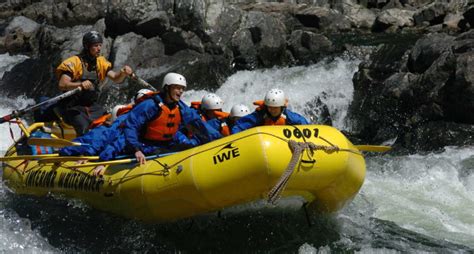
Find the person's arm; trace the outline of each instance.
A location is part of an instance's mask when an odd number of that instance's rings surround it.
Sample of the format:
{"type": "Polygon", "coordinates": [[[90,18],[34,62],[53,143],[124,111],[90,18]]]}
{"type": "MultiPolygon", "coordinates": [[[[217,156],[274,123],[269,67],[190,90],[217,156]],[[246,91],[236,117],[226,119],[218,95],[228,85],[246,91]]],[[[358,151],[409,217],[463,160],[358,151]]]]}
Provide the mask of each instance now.
{"type": "Polygon", "coordinates": [[[89,80],[81,81],[83,82],[79,81],[73,82],[71,77],[70,76],[66,74],[62,74],[59,81],[59,87],[60,91],[67,91],[75,89],[79,87],[80,87],[85,90],[88,90],[92,88],[94,86],[93,85],[89,80]]]}
{"type": "Polygon", "coordinates": [[[206,143],[220,138],[223,136],[219,132],[210,126],[205,122],[201,118],[196,112],[196,111],[192,109],[186,105],[182,102],[178,105],[180,106],[183,120],[183,124],[193,126],[193,135],[196,135],[202,143],[206,143]]]}
{"type": "Polygon", "coordinates": [[[289,123],[289,124],[296,125],[305,125],[309,124],[309,121],[301,115],[297,113],[287,110],[286,111],[287,119],[289,123]]]}
{"type": "Polygon", "coordinates": [[[107,77],[111,79],[114,83],[122,83],[126,77],[132,75],[133,72],[130,66],[126,65],[122,68],[121,68],[119,72],[116,72],[112,70],[109,70],[107,73],[107,77]]]}
{"type": "Polygon", "coordinates": [[[128,113],[126,118],[124,121],[124,132],[126,140],[126,145],[133,150],[138,151],[142,150],[142,144],[139,139],[140,132],[145,125],[151,120],[155,118],[158,114],[159,108],[154,101],[150,99],[143,102],[139,104],[128,113]]]}
{"type": "Polygon", "coordinates": [[[231,133],[234,134],[248,129],[256,126],[260,123],[261,123],[263,118],[260,115],[258,111],[254,111],[254,112],[239,119],[232,128],[231,133]]]}

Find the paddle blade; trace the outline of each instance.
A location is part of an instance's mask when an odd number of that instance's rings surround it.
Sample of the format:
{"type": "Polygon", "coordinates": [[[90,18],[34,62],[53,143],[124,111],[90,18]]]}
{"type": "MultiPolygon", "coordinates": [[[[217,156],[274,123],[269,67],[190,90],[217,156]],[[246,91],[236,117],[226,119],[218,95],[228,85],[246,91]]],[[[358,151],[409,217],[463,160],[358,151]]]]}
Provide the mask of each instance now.
{"type": "Polygon", "coordinates": [[[385,152],[390,150],[391,148],[390,146],[386,146],[372,145],[355,145],[356,148],[361,151],[376,152],[385,152]]]}
{"type": "Polygon", "coordinates": [[[79,146],[83,144],[75,142],[74,142],[64,139],[43,138],[42,138],[29,138],[28,140],[28,144],[31,145],[43,146],[56,147],[75,146],[79,146]]]}

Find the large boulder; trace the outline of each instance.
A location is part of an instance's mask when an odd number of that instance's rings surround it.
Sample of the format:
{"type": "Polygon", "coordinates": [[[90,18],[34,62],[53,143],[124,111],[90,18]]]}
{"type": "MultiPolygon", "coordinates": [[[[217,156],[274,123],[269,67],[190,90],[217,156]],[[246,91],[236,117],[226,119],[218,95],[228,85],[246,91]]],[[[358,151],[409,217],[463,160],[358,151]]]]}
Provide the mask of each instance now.
{"type": "Polygon", "coordinates": [[[309,31],[296,30],[291,33],[289,41],[289,48],[292,53],[298,64],[309,64],[318,62],[324,56],[333,51],[332,42],[328,38],[323,35],[314,33],[309,31]]]}
{"type": "Polygon", "coordinates": [[[399,9],[395,8],[385,10],[378,14],[373,26],[373,30],[378,32],[387,30],[392,31],[397,31],[405,27],[410,27],[414,26],[414,21],[413,19],[414,11],[399,9]]]}
{"type": "Polygon", "coordinates": [[[18,53],[31,53],[33,50],[32,40],[33,40],[40,26],[39,24],[32,20],[23,16],[18,16],[13,18],[4,31],[5,35],[3,39],[4,45],[6,51],[13,54],[18,53]]]}
{"type": "Polygon", "coordinates": [[[239,29],[234,34],[232,40],[232,45],[236,63],[239,68],[251,69],[257,67],[270,67],[274,65],[286,65],[289,61],[289,56],[286,50],[286,28],[281,20],[272,15],[261,12],[252,11],[245,14],[242,18],[239,29]]]}

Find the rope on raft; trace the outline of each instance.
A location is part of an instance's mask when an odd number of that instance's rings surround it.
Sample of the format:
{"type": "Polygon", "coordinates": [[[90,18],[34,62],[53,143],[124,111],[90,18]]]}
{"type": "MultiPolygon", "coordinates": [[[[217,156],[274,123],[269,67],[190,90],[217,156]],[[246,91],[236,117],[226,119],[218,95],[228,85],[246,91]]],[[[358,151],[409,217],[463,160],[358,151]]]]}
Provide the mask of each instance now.
{"type": "Polygon", "coordinates": [[[310,156],[314,156],[314,151],[321,150],[329,154],[335,152],[340,151],[339,147],[335,146],[329,146],[317,145],[311,142],[297,142],[293,140],[289,140],[288,143],[290,149],[292,153],[292,157],[286,169],[274,187],[270,191],[267,196],[267,201],[273,205],[279,198],[282,192],[285,188],[296,166],[300,161],[302,153],[307,149],[309,150],[310,156]]]}

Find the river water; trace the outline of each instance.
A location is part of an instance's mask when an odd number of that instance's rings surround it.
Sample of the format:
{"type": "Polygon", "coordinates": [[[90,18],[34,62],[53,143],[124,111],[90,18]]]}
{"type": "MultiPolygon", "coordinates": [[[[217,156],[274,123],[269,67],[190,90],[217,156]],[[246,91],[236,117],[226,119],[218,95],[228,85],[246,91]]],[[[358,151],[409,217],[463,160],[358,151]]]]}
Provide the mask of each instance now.
{"type": "MultiPolygon", "coordinates": [[[[298,200],[283,200],[277,210],[262,203],[247,204],[227,210],[219,216],[211,214],[171,223],[148,225],[135,221],[121,218],[89,208],[79,201],[53,197],[36,198],[18,196],[10,192],[4,183],[0,181],[0,252],[15,253],[50,252],[202,252],[274,252],[325,253],[346,251],[355,252],[455,252],[474,252],[474,147],[446,147],[443,151],[400,156],[386,155],[367,155],[367,176],[361,191],[352,202],[336,214],[322,216],[310,213],[307,217],[304,210],[298,209],[298,200]]],[[[233,104],[242,103],[252,107],[251,102],[261,99],[267,90],[274,87],[282,88],[290,99],[290,108],[311,118],[314,100],[318,97],[327,105],[335,127],[344,130],[351,130],[351,123],[346,121],[347,109],[352,99],[352,77],[361,59],[346,55],[306,67],[279,68],[239,72],[230,77],[216,92],[226,103],[224,109],[229,110],[233,104]]],[[[33,100],[24,97],[10,98],[0,95],[0,116],[8,114],[14,109],[32,104],[33,100]]],[[[12,142],[10,126],[14,137],[18,137],[19,129],[4,123],[0,128],[0,150],[2,154],[12,142]]],[[[10,55],[0,55],[0,74],[26,58],[10,55]]],[[[183,99],[187,102],[198,100],[208,91],[189,90],[183,99]]]]}

